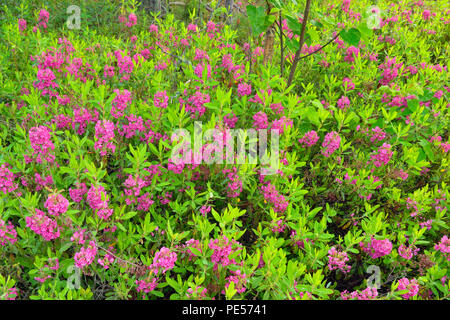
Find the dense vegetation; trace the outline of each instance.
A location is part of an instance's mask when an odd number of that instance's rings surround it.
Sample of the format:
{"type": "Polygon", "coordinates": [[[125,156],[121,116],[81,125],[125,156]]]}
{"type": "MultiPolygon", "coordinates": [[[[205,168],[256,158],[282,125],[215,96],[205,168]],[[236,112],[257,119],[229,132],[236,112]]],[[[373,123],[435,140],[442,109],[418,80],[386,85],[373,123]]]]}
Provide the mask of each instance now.
{"type": "MultiPolygon", "coordinates": [[[[118,1],[6,1],[0,12],[0,299],[449,299],[450,241],[448,237],[449,87],[450,12],[447,1],[316,1],[226,1],[220,2],[118,1]],[[219,146],[230,146],[229,129],[256,130],[279,134],[279,150],[275,173],[267,174],[268,163],[225,159],[219,146]],[[181,128],[192,134],[200,122],[203,132],[214,128],[211,139],[205,138],[201,150],[175,132],[181,128]],[[74,27],[80,12],[79,28],[74,27]]],[[[269,139],[266,156],[275,154],[275,141],[269,139]]],[[[243,137],[246,147],[255,142],[248,136],[243,137]]]]}

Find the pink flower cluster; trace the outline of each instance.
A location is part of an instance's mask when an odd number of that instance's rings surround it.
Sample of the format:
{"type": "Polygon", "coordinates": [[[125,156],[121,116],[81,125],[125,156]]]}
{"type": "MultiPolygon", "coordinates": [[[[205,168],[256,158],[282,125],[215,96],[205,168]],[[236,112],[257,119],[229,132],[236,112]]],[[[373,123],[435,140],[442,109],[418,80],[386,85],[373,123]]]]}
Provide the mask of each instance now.
{"type": "Polygon", "coordinates": [[[197,286],[195,289],[189,288],[187,289],[186,293],[186,297],[189,299],[195,299],[202,300],[202,298],[205,298],[207,293],[207,289],[201,286],[197,286]]]}
{"type": "MultiPolygon", "coordinates": [[[[234,283],[234,287],[237,292],[238,293],[242,293],[246,291],[246,287],[245,286],[247,281],[247,277],[246,274],[242,273],[240,269],[235,271],[231,270],[232,275],[228,276],[225,280],[228,282],[224,285],[226,290],[232,282],[234,283]]],[[[225,290],[221,292],[225,295],[225,290]]]]}
{"type": "Polygon", "coordinates": [[[188,98],[188,103],[185,104],[185,109],[190,112],[193,119],[201,117],[206,111],[206,107],[203,105],[210,102],[210,97],[207,93],[203,93],[200,91],[196,91],[192,96],[188,98]]]}
{"type": "Polygon", "coordinates": [[[350,107],[350,101],[347,96],[343,96],[337,101],[337,105],[340,109],[345,110],[350,107]]]}
{"type": "Polygon", "coordinates": [[[168,105],[168,97],[166,91],[164,91],[166,90],[155,93],[154,98],[154,105],[158,108],[166,109],[168,105]]]}
{"type": "Polygon", "coordinates": [[[238,119],[234,113],[232,111],[231,113],[224,116],[223,120],[225,124],[226,124],[228,128],[234,128],[238,119]]]}
{"type": "Polygon", "coordinates": [[[346,78],[343,79],[343,86],[346,91],[350,91],[354,89],[355,89],[355,85],[352,81],[351,79],[346,77],[346,78]]]}
{"type": "MultiPolygon", "coordinates": [[[[365,133],[369,138],[372,143],[378,142],[384,140],[386,137],[386,132],[377,126],[374,128],[370,131],[366,128],[367,129],[361,129],[361,133],[365,133]]],[[[360,130],[360,126],[358,125],[356,129],[358,131],[360,130]]]]}
{"type": "MultiPolygon", "coordinates": [[[[109,269],[110,265],[114,263],[115,259],[115,258],[112,254],[108,253],[107,252],[103,258],[100,258],[96,261],[101,265],[102,265],[105,270],[109,269]]],[[[111,247],[110,249],[112,249],[111,247]]]]}
{"type": "Polygon", "coordinates": [[[284,232],[287,226],[283,221],[284,220],[280,219],[279,220],[271,222],[271,227],[272,225],[271,231],[275,233],[280,233],[284,232]]]}
{"type": "Polygon", "coordinates": [[[243,96],[249,96],[251,94],[252,88],[250,84],[244,83],[239,83],[237,87],[237,90],[238,96],[242,97],[243,96]]]}
{"type": "Polygon", "coordinates": [[[331,248],[328,252],[328,266],[331,271],[333,270],[337,270],[338,269],[345,273],[349,272],[351,268],[352,267],[346,264],[349,260],[347,253],[342,251],[338,251],[335,247],[331,247],[331,248]]]}
{"type": "Polygon", "coordinates": [[[77,203],[81,202],[83,198],[84,194],[86,194],[88,190],[86,184],[84,183],[78,183],[75,185],[79,188],[69,188],[69,194],[72,200],[77,203]]]}
{"type": "Polygon", "coordinates": [[[450,240],[445,234],[441,239],[439,243],[434,246],[435,250],[442,252],[446,258],[447,261],[450,261],[450,240]]]}
{"type": "Polygon", "coordinates": [[[347,48],[346,53],[347,54],[344,58],[344,60],[350,63],[352,63],[355,61],[355,57],[358,57],[360,51],[358,47],[351,46],[347,48]]]}
{"type": "Polygon", "coordinates": [[[281,213],[285,212],[289,204],[289,203],[285,198],[283,195],[279,194],[277,190],[276,189],[275,185],[269,183],[266,185],[261,186],[261,190],[266,201],[272,204],[275,212],[281,213]]]}
{"type": "Polygon", "coordinates": [[[17,242],[17,233],[14,227],[10,221],[9,220],[8,225],[4,220],[0,219],[0,245],[5,246],[8,242],[12,245],[17,242]]]}
{"type": "MultiPolygon", "coordinates": [[[[56,156],[50,152],[56,148],[51,140],[50,130],[44,126],[39,126],[37,127],[32,127],[29,131],[29,138],[33,152],[33,157],[36,156],[36,162],[41,164],[43,160],[47,160],[49,163],[53,163],[56,156]]],[[[28,162],[32,160],[28,159],[28,162]]]]}
{"type": "Polygon", "coordinates": [[[319,137],[316,132],[317,131],[312,130],[307,132],[306,132],[303,137],[298,140],[298,141],[302,146],[304,148],[311,147],[315,145],[319,139],[319,137]]]}
{"type": "Polygon", "coordinates": [[[38,89],[42,91],[41,95],[45,96],[47,95],[51,96],[55,96],[58,95],[51,90],[59,87],[59,85],[53,80],[56,80],[56,76],[50,68],[41,68],[43,69],[39,69],[37,73],[37,77],[38,81],[37,82],[33,82],[33,86],[38,89]]]}
{"type": "Polygon", "coordinates": [[[390,254],[392,250],[392,244],[389,240],[389,239],[380,240],[376,240],[376,239],[372,237],[370,242],[366,246],[362,241],[360,244],[361,249],[368,254],[373,259],[374,259],[390,254]]]}
{"type": "Polygon", "coordinates": [[[380,167],[387,164],[390,160],[393,154],[391,150],[391,145],[386,143],[382,143],[384,144],[380,147],[376,153],[371,155],[371,158],[375,167],[380,167]]]}
{"type": "Polygon", "coordinates": [[[128,17],[128,21],[126,22],[126,26],[130,28],[135,25],[137,24],[137,17],[134,13],[130,13],[128,17]]]}
{"type": "Polygon", "coordinates": [[[47,28],[47,24],[49,20],[49,12],[44,9],[41,9],[39,13],[38,22],[38,26],[42,26],[44,30],[45,29],[47,28]]]}
{"type": "Polygon", "coordinates": [[[95,130],[95,136],[96,140],[94,144],[94,150],[100,150],[100,155],[105,157],[109,149],[114,154],[116,147],[113,142],[115,136],[114,131],[115,128],[114,123],[108,120],[100,120],[96,123],[95,130]]]}
{"type": "Polygon", "coordinates": [[[253,122],[253,127],[257,129],[267,129],[268,127],[268,120],[267,116],[264,112],[260,111],[253,116],[254,124],[253,122]]]}
{"type": "Polygon", "coordinates": [[[9,164],[2,164],[0,167],[0,191],[1,191],[5,194],[9,193],[17,189],[18,188],[18,184],[14,182],[14,174],[9,170],[8,165],[9,164]]]}
{"type": "Polygon", "coordinates": [[[114,92],[118,95],[113,99],[112,104],[111,115],[116,119],[123,116],[124,112],[124,111],[127,107],[128,103],[131,102],[131,92],[125,89],[124,89],[122,94],[119,89],[115,89],[114,92]]]}
{"type": "Polygon", "coordinates": [[[145,280],[136,280],[136,284],[137,286],[136,290],[137,292],[141,292],[148,293],[154,290],[158,284],[157,282],[157,278],[153,278],[149,281],[145,280]]]}
{"type": "Polygon", "coordinates": [[[82,247],[79,252],[76,253],[74,257],[75,262],[75,266],[80,269],[91,264],[92,264],[97,253],[97,247],[94,241],[90,241],[87,247],[82,247]]]}
{"type": "Polygon", "coordinates": [[[22,32],[26,29],[27,25],[27,23],[25,19],[23,19],[19,18],[18,21],[19,31],[22,32]]]}
{"type": "Polygon", "coordinates": [[[65,197],[60,194],[50,194],[47,199],[44,205],[45,208],[47,208],[49,214],[54,216],[58,216],[66,212],[68,208],[69,204],[69,202],[65,197]]]}
{"type": "Polygon", "coordinates": [[[238,197],[242,191],[243,189],[242,182],[240,178],[237,173],[237,169],[238,168],[234,167],[231,169],[224,169],[223,172],[226,176],[228,180],[227,191],[227,196],[231,198],[238,197]]]}
{"type": "Polygon", "coordinates": [[[334,131],[327,133],[323,142],[322,145],[323,148],[322,153],[325,157],[328,157],[332,155],[335,151],[339,149],[341,139],[338,133],[334,131]]]}
{"type": "Polygon", "coordinates": [[[399,246],[398,251],[399,255],[404,258],[404,259],[409,260],[415,255],[417,255],[417,254],[420,249],[412,245],[408,246],[406,246],[403,244],[399,246]]]}
{"type": "Polygon", "coordinates": [[[417,295],[419,291],[419,285],[416,279],[412,279],[410,280],[406,278],[403,278],[399,280],[399,284],[397,290],[398,291],[408,290],[408,292],[404,294],[400,295],[405,299],[408,299],[412,297],[417,295]]]}
{"type": "Polygon", "coordinates": [[[209,244],[209,248],[213,250],[213,253],[210,260],[214,263],[214,270],[218,270],[217,269],[219,265],[225,267],[231,264],[237,264],[234,258],[230,259],[230,255],[238,250],[241,250],[241,248],[233,249],[233,243],[239,243],[233,240],[231,242],[225,235],[218,239],[211,239],[209,244]]]}
{"type": "Polygon", "coordinates": [[[60,229],[58,226],[56,221],[51,219],[50,217],[46,216],[44,212],[38,209],[34,209],[36,210],[34,215],[30,217],[30,216],[26,217],[26,226],[28,227],[37,234],[42,236],[46,242],[58,238],[60,235],[60,229]]]}
{"type": "Polygon", "coordinates": [[[146,182],[137,175],[134,177],[130,174],[124,184],[125,189],[124,192],[127,197],[126,201],[127,205],[132,205],[130,204],[136,203],[136,198],[140,195],[141,189],[147,185],[146,182]]]}
{"type": "Polygon", "coordinates": [[[72,241],[80,245],[83,245],[85,242],[86,241],[85,236],[86,229],[82,229],[75,231],[70,239],[72,241]]]}
{"type": "Polygon", "coordinates": [[[7,288],[5,293],[2,295],[0,295],[0,300],[16,300],[17,296],[18,296],[18,292],[17,288],[13,287],[14,288],[7,288]]]}
{"type": "Polygon", "coordinates": [[[89,205],[97,214],[100,218],[105,220],[109,218],[113,213],[113,209],[108,209],[108,203],[109,199],[103,186],[100,185],[96,187],[92,185],[87,194],[87,201],[89,205]]]}
{"type": "Polygon", "coordinates": [[[271,129],[274,130],[279,130],[279,133],[280,135],[284,133],[284,130],[288,128],[288,127],[292,128],[293,126],[293,120],[288,118],[284,116],[281,117],[281,118],[272,122],[272,126],[271,129]]]}
{"type": "Polygon", "coordinates": [[[163,247],[155,253],[152,265],[150,267],[154,272],[156,275],[160,270],[163,274],[175,267],[175,263],[177,260],[177,254],[176,252],[172,252],[169,248],[163,247]]]}
{"type": "Polygon", "coordinates": [[[391,59],[388,57],[386,57],[386,62],[378,67],[382,70],[383,70],[382,75],[382,79],[378,82],[382,85],[388,85],[393,81],[395,80],[399,73],[399,69],[403,66],[403,63],[400,63],[396,64],[396,58],[391,59]]]}
{"type": "Polygon", "coordinates": [[[341,298],[344,300],[374,300],[378,296],[378,292],[376,288],[372,288],[368,287],[360,292],[356,291],[354,291],[350,293],[346,290],[343,292],[341,292],[341,298]]]}

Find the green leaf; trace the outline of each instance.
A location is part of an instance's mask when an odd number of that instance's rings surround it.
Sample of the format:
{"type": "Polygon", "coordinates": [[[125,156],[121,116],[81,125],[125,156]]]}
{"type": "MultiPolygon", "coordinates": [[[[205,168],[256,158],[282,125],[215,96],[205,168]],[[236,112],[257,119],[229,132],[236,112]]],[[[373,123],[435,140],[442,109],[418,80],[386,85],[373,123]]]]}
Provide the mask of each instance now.
{"type": "Polygon", "coordinates": [[[367,23],[368,22],[362,22],[358,27],[358,29],[360,32],[362,38],[367,42],[369,42],[373,34],[373,30],[368,28],[367,23]]]}
{"type": "Polygon", "coordinates": [[[252,5],[248,5],[246,8],[247,10],[247,14],[252,31],[252,33],[256,36],[260,35],[265,29],[265,11],[264,7],[260,6],[261,7],[256,7],[252,5]]]}
{"type": "Polygon", "coordinates": [[[409,99],[407,103],[407,109],[405,109],[409,111],[410,112],[406,114],[409,114],[414,113],[417,109],[419,106],[419,100],[417,99],[409,99]]]}
{"type": "Polygon", "coordinates": [[[358,29],[354,28],[352,28],[347,31],[345,29],[340,32],[340,35],[343,41],[350,45],[355,46],[355,47],[358,46],[361,36],[361,32],[358,29]]]}
{"type": "Polygon", "coordinates": [[[430,142],[423,139],[418,143],[422,146],[422,148],[426,155],[428,159],[432,162],[434,162],[435,158],[434,159],[434,154],[431,148],[431,144],[430,142]]]}

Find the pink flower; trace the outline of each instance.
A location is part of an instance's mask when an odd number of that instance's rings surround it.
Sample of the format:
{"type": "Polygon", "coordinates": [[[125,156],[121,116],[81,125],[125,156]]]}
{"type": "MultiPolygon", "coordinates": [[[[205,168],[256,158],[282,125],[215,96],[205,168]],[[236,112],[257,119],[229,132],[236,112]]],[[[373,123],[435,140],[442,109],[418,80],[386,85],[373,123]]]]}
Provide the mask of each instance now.
{"type": "Polygon", "coordinates": [[[158,26],[153,24],[151,26],[150,24],[149,31],[151,33],[158,33],[158,26]]]}
{"type": "Polygon", "coordinates": [[[103,186],[100,185],[96,187],[95,186],[91,186],[91,187],[87,193],[87,201],[90,207],[94,210],[103,209],[103,208],[107,208],[108,204],[108,199],[107,195],[103,186]]]}
{"type": "Polygon", "coordinates": [[[291,126],[292,129],[293,124],[293,120],[290,119],[284,116],[281,117],[281,118],[272,122],[272,126],[271,129],[274,130],[279,130],[279,133],[280,135],[284,133],[284,130],[291,126]]]}
{"type": "Polygon", "coordinates": [[[338,269],[345,273],[349,272],[351,268],[351,266],[345,264],[349,261],[349,259],[346,252],[342,252],[338,251],[335,247],[332,247],[328,252],[328,266],[330,270],[333,270],[338,269]]]}
{"type": "Polygon", "coordinates": [[[58,226],[56,221],[46,216],[44,212],[38,209],[35,209],[35,214],[29,218],[29,216],[25,218],[26,222],[26,226],[28,227],[37,234],[42,236],[46,242],[58,238],[60,235],[60,229],[58,226]]]}
{"type": "Polygon", "coordinates": [[[154,290],[157,286],[158,285],[157,280],[156,278],[152,278],[149,282],[145,280],[136,280],[136,284],[137,286],[136,291],[141,292],[148,293],[154,290]]]}
{"type": "Polygon", "coordinates": [[[39,18],[38,25],[43,27],[45,29],[47,28],[47,24],[49,20],[49,12],[44,9],[41,9],[39,13],[39,18]]]}
{"type": "Polygon", "coordinates": [[[43,159],[53,164],[55,157],[56,156],[50,152],[56,148],[51,140],[50,130],[44,126],[40,126],[36,127],[32,127],[29,131],[29,138],[33,152],[33,158],[35,155],[36,163],[42,163],[43,159]]]}
{"type": "Polygon", "coordinates": [[[21,32],[25,30],[27,26],[27,24],[26,20],[20,18],[19,20],[18,18],[18,23],[20,33],[21,32]]]}
{"type": "Polygon", "coordinates": [[[83,245],[85,242],[85,235],[86,229],[81,229],[76,231],[75,231],[70,240],[73,241],[78,244],[83,245]]]}
{"type": "Polygon", "coordinates": [[[96,140],[94,146],[94,150],[100,150],[100,156],[106,156],[108,149],[114,154],[116,147],[113,143],[114,137],[115,136],[114,131],[115,127],[113,122],[106,120],[99,120],[95,127],[95,136],[96,140]]]}
{"type": "Polygon", "coordinates": [[[18,188],[18,184],[14,182],[14,174],[9,169],[6,164],[2,164],[0,167],[0,191],[1,191],[5,194],[12,192],[18,188]]]}
{"type": "Polygon", "coordinates": [[[13,287],[14,288],[7,288],[5,293],[1,296],[0,295],[0,300],[4,299],[7,300],[16,300],[17,296],[18,296],[18,292],[17,288],[13,287]]]}
{"type": "Polygon", "coordinates": [[[68,208],[69,204],[69,202],[65,197],[60,194],[50,194],[44,205],[47,209],[50,215],[58,216],[66,212],[68,208]]]}
{"type": "Polygon", "coordinates": [[[302,145],[303,148],[311,147],[315,145],[319,139],[319,137],[315,131],[313,130],[306,132],[304,136],[297,141],[302,145]]]}
{"type": "Polygon", "coordinates": [[[8,242],[12,245],[17,242],[17,233],[14,227],[10,221],[9,221],[7,225],[4,220],[0,219],[0,245],[5,246],[8,242]]]}
{"type": "Polygon", "coordinates": [[[251,94],[252,88],[250,84],[244,83],[239,83],[237,88],[237,92],[240,97],[245,96],[247,96],[251,94]]]}
{"type": "Polygon", "coordinates": [[[408,290],[408,292],[404,294],[400,295],[405,299],[408,299],[412,297],[417,295],[419,291],[419,285],[416,279],[412,279],[410,280],[406,278],[403,278],[399,280],[399,284],[397,290],[397,291],[408,290]]]}
{"type": "Polygon", "coordinates": [[[347,48],[346,54],[347,54],[344,58],[344,60],[350,63],[352,63],[355,61],[355,57],[359,56],[359,52],[360,52],[359,48],[352,46],[351,46],[347,48]]]}
{"type": "Polygon", "coordinates": [[[227,187],[227,196],[231,198],[238,197],[242,191],[243,190],[242,183],[241,179],[237,173],[237,169],[238,168],[234,167],[231,169],[224,169],[223,172],[226,176],[228,182],[227,187]]]}
{"type": "Polygon", "coordinates": [[[337,150],[339,149],[341,139],[338,133],[334,131],[327,133],[323,142],[322,145],[323,148],[322,153],[325,157],[329,157],[332,154],[337,150]]]}
{"type": "Polygon", "coordinates": [[[168,97],[166,91],[161,91],[154,94],[154,103],[155,107],[159,108],[166,109],[168,105],[168,97]]]}
{"type": "Polygon", "coordinates": [[[446,258],[447,261],[450,261],[450,240],[445,234],[441,239],[439,243],[434,246],[435,250],[438,251],[442,252],[446,258]]]}
{"type": "Polygon", "coordinates": [[[131,92],[125,89],[124,89],[122,94],[119,89],[115,89],[114,92],[118,95],[113,99],[112,104],[111,115],[116,119],[122,116],[124,111],[127,107],[129,102],[131,102],[131,92]]]}
{"type": "Polygon", "coordinates": [[[174,268],[175,267],[175,263],[177,260],[177,253],[175,252],[171,252],[170,248],[163,247],[158,251],[156,252],[152,263],[151,268],[155,270],[162,270],[163,274],[168,271],[174,268]]]}
{"type": "Polygon", "coordinates": [[[233,244],[237,242],[233,240],[231,242],[225,235],[221,238],[217,239],[211,239],[209,244],[209,248],[214,251],[211,257],[211,260],[214,264],[214,270],[218,270],[217,269],[219,265],[225,267],[231,264],[236,264],[235,258],[230,258],[230,255],[240,249],[233,249],[233,244]]]}
{"type": "Polygon", "coordinates": [[[268,202],[272,204],[273,206],[274,211],[277,212],[281,213],[285,212],[288,206],[289,206],[289,202],[287,201],[283,195],[279,194],[274,185],[270,183],[266,185],[261,186],[261,190],[263,193],[264,199],[268,202]]]}
{"type": "Polygon", "coordinates": [[[198,25],[193,24],[189,24],[187,28],[188,31],[197,32],[198,27],[196,26],[198,25]]]}
{"type": "Polygon", "coordinates": [[[337,104],[340,109],[345,110],[350,106],[350,101],[347,96],[342,96],[337,102],[337,104]]]}
{"type": "Polygon", "coordinates": [[[380,167],[387,164],[390,160],[393,154],[391,150],[391,145],[386,143],[384,143],[378,150],[376,153],[371,155],[371,159],[372,159],[375,166],[376,167],[380,167]]]}
{"type": "Polygon", "coordinates": [[[200,211],[200,213],[204,216],[211,211],[211,206],[202,206],[199,211],[200,211]]]}
{"type": "Polygon", "coordinates": [[[78,183],[75,185],[79,188],[69,188],[69,194],[72,200],[77,203],[81,202],[83,198],[84,194],[88,193],[87,192],[87,188],[85,183],[78,183]]]}
{"type": "Polygon", "coordinates": [[[343,81],[343,86],[346,91],[350,91],[354,89],[355,89],[355,85],[352,81],[352,80],[348,78],[344,78],[343,81]]]}
{"type": "Polygon", "coordinates": [[[389,239],[380,240],[376,240],[376,239],[372,237],[370,242],[366,245],[362,243],[361,241],[360,246],[364,252],[368,253],[371,258],[374,259],[390,254],[392,250],[392,244],[389,240],[389,239]]]}
{"type": "MultiPolygon", "coordinates": [[[[227,289],[231,283],[232,282],[234,283],[234,287],[237,292],[238,293],[242,293],[246,291],[246,287],[245,287],[247,280],[247,276],[239,270],[233,271],[232,269],[231,273],[233,274],[224,279],[228,282],[225,285],[225,289],[227,289]]],[[[225,294],[225,290],[223,290],[221,294],[225,294]]]]}
{"type": "Polygon", "coordinates": [[[126,24],[127,27],[131,27],[137,24],[137,17],[134,13],[130,13],[128,17],[128,22],[126,24]]]}
{"type": "Polygon", "coordinates": [[[369,287],[360,292],[356,291],[349,293],[348,294],[347,290],[341,293],[341,298],[344,300],[372,300],[376,299],[378,295],[377,289],[369,287]]]}
{"type": "Polygon", "coordinates": [[[267,116],[264,112],[260,111],[253,116],[254,121],[253,126],[253,127],[257,129],[267,129],[268,127],[268,120],[267,116]]]}
{"type": "Polygon", "coordinates": [[[74,257],[75,262],[75,266],[80,269],[91,264],[92,264],[97,253],[97,249],[96,245],[94,241],[90,241],[88,246],[86,247],[82,247],[79,252],[76,253],[74,257]]]}
{"type": "Polygon", "coordinates": [[[416,256],[417,252],[421,249],[415,247],[411,245],[407,247],[403,244],[399,246],[398,251],[399,255],[405,259],[408,260],[410,260],[415,254],[416,256]]]}
{"type": "Polygon", "coordinates": [[[225,124],[229,127],[227,128],[234,128],[238,119],[234,113],[232,112],[229,114],[225,115],[223,119],[225,124]]]}

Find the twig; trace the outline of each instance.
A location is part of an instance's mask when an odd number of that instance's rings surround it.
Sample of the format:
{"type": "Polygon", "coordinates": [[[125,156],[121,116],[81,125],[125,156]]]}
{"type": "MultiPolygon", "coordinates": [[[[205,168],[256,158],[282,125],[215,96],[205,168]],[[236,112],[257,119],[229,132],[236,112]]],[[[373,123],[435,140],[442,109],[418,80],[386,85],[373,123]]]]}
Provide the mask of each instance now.
{"type": "Polygon", "coordinates": [[[280,52],[281,56],[280,59],[281,77],[284,77],[284,53],[283,36],[282,23],[282,19],[281,10],[279,13],[279,29],[280,47],[280,52]]]}
{"type": "Polygon", "coordinates": [[[121,261],[139,268],[143,266],[141,266],[137,265],[133,263],[123,259],[119,257],[118,257],[108,250],[102,247],[97,245],[97,249],[98,248],[103,250],[115,258],[121,261]]]}
{"type": "Polygon", "coordinates": [[[336,36],[335,36],[324,45],[322,46],[318,49],[306,55],[299,58],[297,59],[299,60],[303,59],[307,57],[316,53],[321,50],[327,46],[336,39],[339,35],[338,33],[336,36]]]}
{"type": "Polygon", "coordinates": [[[306,27],[307,22],[309,13],[311,0],[307,0],[303,16],[303,20],[301,32],[300,36],[300,40],[299,44],[300,44],[299,48],[296,53],[294,59],[293,64],[291,68],[287,85],[288,87],[291,85],[297,65],[299,61],[299,57],[304,43],[304,39],[306,27]]]}

